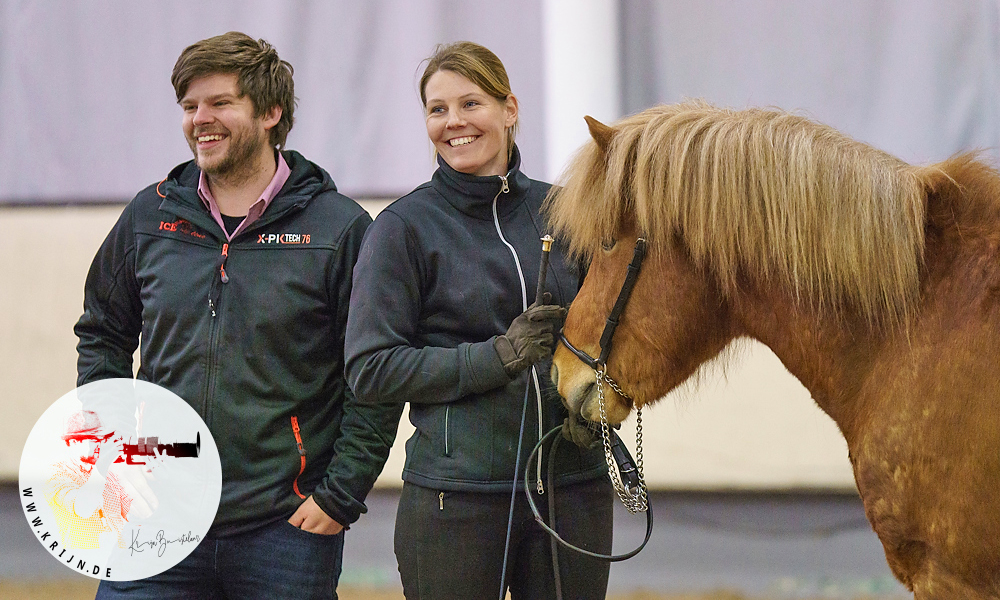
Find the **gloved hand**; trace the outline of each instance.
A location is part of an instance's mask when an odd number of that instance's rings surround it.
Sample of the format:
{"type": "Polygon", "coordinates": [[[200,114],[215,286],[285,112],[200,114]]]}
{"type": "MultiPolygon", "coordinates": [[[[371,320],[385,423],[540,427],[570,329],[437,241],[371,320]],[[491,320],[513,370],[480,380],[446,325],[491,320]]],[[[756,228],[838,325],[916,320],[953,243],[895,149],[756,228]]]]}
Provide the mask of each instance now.
{"type": "Polygon", "coordinates": [[[564,420],[562,431],[562,436],[584,450],[595,448],[602,443],[597,424],[587,421],[579,415],[569,415],[564,420]]]}
{"type": "Polygon", "coordinates": [[[533,304],[524,312],[514,319],[505,335],[499,336],[494,340],[494,346],[508,376],[512,378],[533,364],[549,355],[553,349],[555,334],[565,317],[567,310],[559,305],[544,304],[533,304]]]}

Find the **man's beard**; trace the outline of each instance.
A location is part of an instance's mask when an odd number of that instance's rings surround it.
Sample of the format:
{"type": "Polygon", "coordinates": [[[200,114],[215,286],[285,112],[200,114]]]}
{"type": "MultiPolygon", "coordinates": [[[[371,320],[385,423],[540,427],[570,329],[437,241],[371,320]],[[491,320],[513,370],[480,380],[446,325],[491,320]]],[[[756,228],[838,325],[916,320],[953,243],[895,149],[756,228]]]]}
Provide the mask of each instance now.
{"type": "Polygon", "coordinates": [[[250,176],[253,172],[256,165],[254,160],[269,139],[266,131],[263,136],[256,135],[254,130],[244,129],[238,132],[230,132],[229,141],[229,148],[224,156],[214,165],[205,165],[199,159],[196,143],[196,137],[188,142],[197,164],[206,174],[214,178],[223,179],[237,182],[250,176]]]}

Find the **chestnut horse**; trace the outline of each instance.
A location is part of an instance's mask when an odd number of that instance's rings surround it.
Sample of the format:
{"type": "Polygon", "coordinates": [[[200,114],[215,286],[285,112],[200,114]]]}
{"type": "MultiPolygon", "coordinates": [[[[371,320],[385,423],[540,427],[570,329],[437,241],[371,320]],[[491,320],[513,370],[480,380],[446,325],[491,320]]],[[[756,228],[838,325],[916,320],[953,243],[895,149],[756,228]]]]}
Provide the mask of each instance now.
{"type": "MultiPolygon", "coordinates": [[[[846,439],[859,493],[894,575],[919,598],[1000,599],[1000,235],[1000,174],[970,153],[927,167],[910,165],[827,127],[796,115],[767,110],[732,111],[690,102],[650,109],[609,127],[587,118],[593,139],[578,153],[546,207],[551,224],[577,257],[590,262],[586,279],[565,320],[564,339],[594,358],[600,353],[599,340],[640,236],[647,241],[647,255],[614,335],[605,371],[623,390],[604,389],[609,423],[624,421],[631,409],[656,401],[691,376],[736,338],[749,337],[766,344],[836,423],[846,439]]],[[[553,378],[570,411],[594,422],[600,417],[595,371],[561,344],[554,355],[553,378]]]]}

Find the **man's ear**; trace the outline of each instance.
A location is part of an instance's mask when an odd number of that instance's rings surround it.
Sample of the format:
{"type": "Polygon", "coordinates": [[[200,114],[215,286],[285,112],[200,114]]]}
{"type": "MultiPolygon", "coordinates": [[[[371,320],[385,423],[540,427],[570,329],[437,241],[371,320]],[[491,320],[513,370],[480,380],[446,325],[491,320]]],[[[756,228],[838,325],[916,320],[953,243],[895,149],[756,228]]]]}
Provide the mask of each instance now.
{"type": "Polygon", "coordinates": [[[279,105],[275,105],[265,112],[262,118],[265,130],[269,130],[275,126],[280,120],[283,113],[282,109],[279,105]]]}

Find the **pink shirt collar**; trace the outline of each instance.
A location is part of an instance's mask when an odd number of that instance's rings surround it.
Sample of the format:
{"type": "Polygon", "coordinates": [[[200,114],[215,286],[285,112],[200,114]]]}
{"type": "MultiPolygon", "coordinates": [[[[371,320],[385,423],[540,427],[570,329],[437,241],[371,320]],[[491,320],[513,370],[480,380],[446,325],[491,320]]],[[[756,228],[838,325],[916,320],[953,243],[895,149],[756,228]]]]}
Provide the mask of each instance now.
{"type": "Polygon", "coordinates": [[[198,189],[198,195],[222,230],[229,241],[260,217],[283,186],[289,177],[291,172],[285,160],[280,152],[276,152],[277,158],[277,167],[274,176],[259,198],[249,209],[247,215],[231,235],[225,227],[219,207],[210,190],[204,170],[200,173],[198,189]]]}

